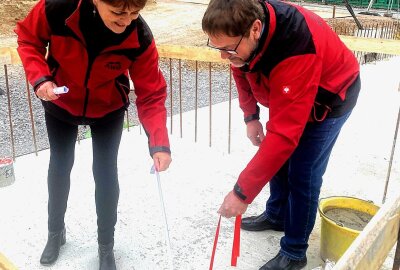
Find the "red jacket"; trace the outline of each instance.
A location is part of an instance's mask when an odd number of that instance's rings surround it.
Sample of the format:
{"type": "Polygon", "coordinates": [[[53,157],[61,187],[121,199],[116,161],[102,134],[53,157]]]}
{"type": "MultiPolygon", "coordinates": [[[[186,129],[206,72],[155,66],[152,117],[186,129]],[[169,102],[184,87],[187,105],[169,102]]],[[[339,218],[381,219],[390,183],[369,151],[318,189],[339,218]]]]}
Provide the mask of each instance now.
{"type": "Polygon", "coordinates": [[[60,95],[59,99],[43,103],[46,109],[57,107],[66,111],[74,117],[85,119],[100,118],[112,112],[128,107],[129,103],[129,74],[134,86],[139,119],[143,125],[149,138],[150,152],[164,151],[169,152],[169,143],[166,125],[166,111],[165,107],[166,91],[166,83],[158,65],[158,53],[151,32],[144,20],[140,17],[131,23],[127,30],[126,37],[119,43],[103,48],[92,57],[80,27],[81,5],[84,0],[40,0],[24,20],[18,23],[16,29],[18,37],[18,50],[29,81],[36,89],[42,82],[50,80],[55,82],[59,86],[67,86],[70,91],[66,94],[60,95]],[[49,53],[46,56],[46,47],[49,53]]]}
{"type": "Polygon", "coordinates": [[[326,117],[337,117],[351,110],[356,102],[359,89],[348,90],[359,74],[359,64],[351,51],[343,44],[339,38],[319,16],[301,7],[288,3],[271,0],[262,3],[266,16],[266,25],[260,40],[258,51],[248,65],[242,68],[232,68],[238,91],[240,106],[244,113],[245,122],[260,118],[257,103],[269,108],[269,120],[266,126],[267,133],[257,152],[240,175],[234,188],[235,194],[247,203],[251,203],[265,185],[278,171],[290,157],[297,146],[306,124],[310,121],[321,121],[326,117]]]}

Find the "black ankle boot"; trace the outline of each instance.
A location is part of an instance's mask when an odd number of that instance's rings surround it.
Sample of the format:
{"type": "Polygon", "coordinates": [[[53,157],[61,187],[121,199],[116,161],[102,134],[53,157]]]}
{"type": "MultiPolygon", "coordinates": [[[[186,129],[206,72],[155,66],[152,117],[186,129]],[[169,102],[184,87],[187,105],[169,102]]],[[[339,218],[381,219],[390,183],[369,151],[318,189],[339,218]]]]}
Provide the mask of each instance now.
{"type": "Polygon", "coordinates": [[[241,228],[241,229],[249,231],[262,231],[267,230],[284,231],[284,229],[283,225],[278,225],[271,222],[265,217],[264,213],[259,214],[261,215],[248,217],[242,219],[241,228]]]}
{"type": "Polygon", "coordinates": [[[99,270],[116,270],[116,267],[114,254],[113,250],[114,242],[112,242],[110,243],[105,245],[101,244],[99,244],[99,251],[98,249],[99,255],[99,270]]]}
{"type": "Polygon", "coordinates": [[[65,228],[60,232],[49,232],[48,235],[48,240],[40,259],[40,263],[43,265],[50,265],[54,263],[57,259],[59,255],[60,247],[66,243],[66,233],[65,228]]]}

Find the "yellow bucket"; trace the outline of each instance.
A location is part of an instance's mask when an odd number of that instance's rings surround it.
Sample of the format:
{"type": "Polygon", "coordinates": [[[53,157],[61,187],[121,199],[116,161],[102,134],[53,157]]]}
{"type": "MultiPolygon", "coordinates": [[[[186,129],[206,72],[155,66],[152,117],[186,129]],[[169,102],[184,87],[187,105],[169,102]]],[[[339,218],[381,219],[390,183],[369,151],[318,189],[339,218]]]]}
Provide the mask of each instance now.
{"type": "Polygon", "coordinates": [[[324,261],[328,260],[337,262],[354,240],[358,236],[362,230],[346,227],[345,224],[338,222],[325,214],[330,210],[337,209],[348,210],[352,210],[364,213],[370,216],[374,216],[379,209],[379,207],[375,205],[370,201],[367,201],[352,197],[332,196],[333,197],[321,198],[319,201],[319,205],[318,210],[321,217],[321,227],[320,250],[320,256],[324,261]]]}

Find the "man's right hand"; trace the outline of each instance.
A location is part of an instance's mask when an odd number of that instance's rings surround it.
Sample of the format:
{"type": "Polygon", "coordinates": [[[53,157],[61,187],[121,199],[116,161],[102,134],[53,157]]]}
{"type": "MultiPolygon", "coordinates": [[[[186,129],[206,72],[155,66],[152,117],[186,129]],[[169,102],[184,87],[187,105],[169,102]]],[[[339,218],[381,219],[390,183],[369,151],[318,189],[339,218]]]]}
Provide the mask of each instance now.
{"type": "Polygon", "coordinates": [[[258,120],[252,120],[246,124],[247,126],[247,137],[249,138],[253,145],[258,146],[260,145],[263,140],[265,136],[263,131],[263,127],[260,121],[258,120]]]}

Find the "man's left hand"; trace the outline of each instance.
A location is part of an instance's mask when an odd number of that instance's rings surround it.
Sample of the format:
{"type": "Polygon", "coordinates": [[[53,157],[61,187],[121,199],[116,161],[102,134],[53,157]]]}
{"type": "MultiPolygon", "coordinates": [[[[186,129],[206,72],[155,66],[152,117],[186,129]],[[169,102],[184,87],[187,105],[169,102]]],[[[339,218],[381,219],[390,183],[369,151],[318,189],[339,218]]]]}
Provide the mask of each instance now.
{"type": "Polygon", "coordinates": [[[232,191],[228,193],[218,211],[218,213],[227,218],[235,217],[242,214],[246,212],[248,205],[240,200],[234,193],[233,191],[232,191]]]}

